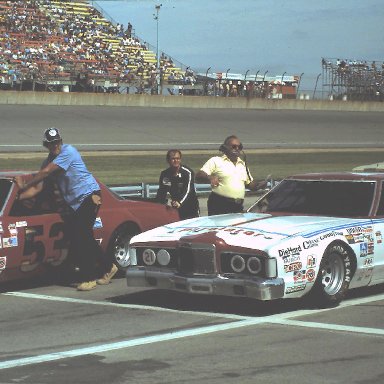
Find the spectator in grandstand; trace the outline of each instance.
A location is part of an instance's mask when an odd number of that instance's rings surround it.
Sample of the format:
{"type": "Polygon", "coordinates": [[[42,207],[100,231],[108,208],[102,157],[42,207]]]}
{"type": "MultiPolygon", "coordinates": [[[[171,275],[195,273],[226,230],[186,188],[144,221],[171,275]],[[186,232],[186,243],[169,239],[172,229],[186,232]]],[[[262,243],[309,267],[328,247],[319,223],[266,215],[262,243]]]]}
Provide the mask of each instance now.
{"type": "Polygon", "coordinates": [[[71,214],[69,218],[70,242],[71,240],[70,251],[79,267],[83,282],[76,287],[80,291],[88,291],[96,288],[97,284],[103,285],[108,284],[118,269],[104,253],[93,235],[93,227],[101,201],[100,187],[95,179],[87,169],[78,151],[72,145],[64,144],[58,128],[47,128],[43,136],[43,144],[49,151],[49,155],[42,165],[41,169],[28,183],[24,185],[21,178],[15,179],[20,188],[20,199],[30,198],[43,190],[43,181],[48,178],[53,178],[56,182],[64,199],[71,208],[71,214]]]}
{"type": "Polygon", "coordinates": [[[238,213],[243,211],[243,205],[245,194],[245,189],[258,190],[267,186],[267,180],[271,178],[268,176],[266,180],[260,182],[256,182],[251,175],[245,159],[244,160],[240,157],[244,153],[242,144],[237,136],[231,135],[226,138],[219,149],[224,154],[221,156],[215,156],[210,158],[196,174],[196,181],[204,183],[209,182],[212,189],[207,202],[208,208],[208,215],[213,215],[229,213],[238,213]]]}
{"type": "Polygon", "coordinates": [[[181,161],[182,155],[180,150],[176,149],[172,149],[167,152],[166,157],[169,167],[161,172],[159,180],[159,187],[156,198],[157,201],[164,204],[169,203],[171,207],[177,209],[179,213],[180,219],[186,219],[199,216],[199,205],[194,184],[194,172],[188,167],[182,164],[181,161]],[[167,194],[169,196],[170,202],[167,201],[167,194]]]}

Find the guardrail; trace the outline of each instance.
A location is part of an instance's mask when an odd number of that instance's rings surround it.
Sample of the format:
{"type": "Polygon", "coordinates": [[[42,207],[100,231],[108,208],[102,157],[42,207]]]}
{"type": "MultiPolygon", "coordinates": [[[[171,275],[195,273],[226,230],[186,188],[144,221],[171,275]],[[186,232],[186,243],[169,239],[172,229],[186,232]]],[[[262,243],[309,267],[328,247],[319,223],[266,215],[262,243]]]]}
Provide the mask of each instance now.
{"type": "MultiPolygon", "coordinates": [[[[146,183],[143,183],[135,185],[120,186],[116,186],[110,187],[111,190],[123,197],[132,197],[151,198],[155,197],[158,189],[158,185],[146,183]]],[[[195,184],[196,193],[199,197],[199,195],[208,194],[211,190],[210,184],[195,184]]],[[[269,183],[268,188],[270,188],[278,183],[278,181],[274,180],[269,183]]]]}
{"type": "MultiPolygon", "coordinates": [[[[142,183],[136,185],[118,186],[114,186],[110,188],[113,191],[123,197],[132,197],[151,198],[155,197],[158,189],[158,185],[151,184],[147,183],[142,183]]],[[[195,184],[195,187],[197,195],[201,195],[210,192],[211,190],[210,184],[195,184]]]]}

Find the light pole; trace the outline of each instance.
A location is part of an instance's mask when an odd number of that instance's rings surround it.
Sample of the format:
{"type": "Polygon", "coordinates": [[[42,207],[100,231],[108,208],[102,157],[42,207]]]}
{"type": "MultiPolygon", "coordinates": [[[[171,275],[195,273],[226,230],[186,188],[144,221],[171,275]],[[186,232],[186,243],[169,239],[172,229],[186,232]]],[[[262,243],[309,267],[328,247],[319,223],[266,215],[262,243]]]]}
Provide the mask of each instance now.
{"type": "Polygon", "coordinates": [[[208,73],[211,68],[212,67],[208,67],[206,72],[205,81],[205,95],[209,94],[208,93],[208,87],[207,82],[208,84],[208,73]]]}
{"type": "Polygon", "coordinates": [[[156,67],[157,73],[157,93],[159,93],[159,89],[160,77],[161,76],[160,71],[160,67],[159,48],[159,13],[160,9],[162,6],[162,4],[159,4],[155,6],[155,10],[156,12],[157,13],[153,14],[154,20],[156,20],[156,47],[157,63],[156,67]]]}
{"type": "Polygon", "coordinates": [[[225,79],[227,82],[227,77],[228,73],[230,70],[230,68],[229,68],[226,70],[225,79]]]}
{"type": "Polygon", "coordinates": [[[281,78],[281,82],[280,87],[281,98],[283,99],[283,84],[284,74],[285,76],[286,72],[284,72],[281,78]]]}

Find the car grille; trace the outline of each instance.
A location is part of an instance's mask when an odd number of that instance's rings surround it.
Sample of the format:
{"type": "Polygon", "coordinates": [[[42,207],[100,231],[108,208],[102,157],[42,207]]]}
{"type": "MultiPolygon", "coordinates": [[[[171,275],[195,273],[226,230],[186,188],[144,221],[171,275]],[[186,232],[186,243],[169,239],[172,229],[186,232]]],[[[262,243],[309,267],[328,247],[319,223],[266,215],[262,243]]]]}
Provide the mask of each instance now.
{"type": "Polygon", "coordinates": [[[179,272],[183,274],[213,274],[216,272],[215,255],[215,245],[201,245],[197,244],[183,243],[179,248],[179,272]]]}

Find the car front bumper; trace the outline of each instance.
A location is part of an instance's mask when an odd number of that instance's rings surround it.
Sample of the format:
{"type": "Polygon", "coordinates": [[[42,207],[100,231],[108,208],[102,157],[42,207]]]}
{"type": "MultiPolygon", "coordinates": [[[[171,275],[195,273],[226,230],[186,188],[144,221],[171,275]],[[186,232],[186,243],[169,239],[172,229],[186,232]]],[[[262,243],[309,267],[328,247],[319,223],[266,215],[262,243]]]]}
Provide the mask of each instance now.
{"type": "Polygon", "coordinates": [[[155,287],[161,289],[165,289],[185,292],[195,294],[200,294],[247,297],[264,301],[278,299],[284,297],[284,280],[280,278],[269,279],[257,277],[240,279],[240,278],[225,277],[220,275],[210,276],[205,276],[199,275],[189,276],[179,275],[175,273],[147,269],[146,267],[134,266],[130,266],[126,272],[127,285],[133,287],[155,287]]]}

